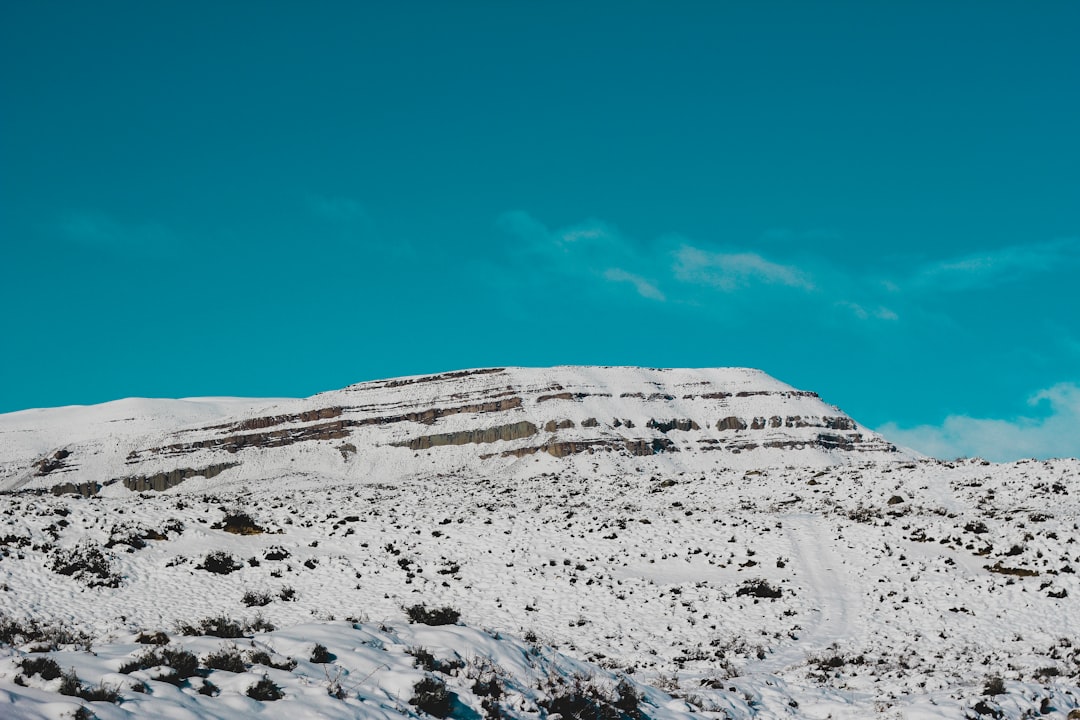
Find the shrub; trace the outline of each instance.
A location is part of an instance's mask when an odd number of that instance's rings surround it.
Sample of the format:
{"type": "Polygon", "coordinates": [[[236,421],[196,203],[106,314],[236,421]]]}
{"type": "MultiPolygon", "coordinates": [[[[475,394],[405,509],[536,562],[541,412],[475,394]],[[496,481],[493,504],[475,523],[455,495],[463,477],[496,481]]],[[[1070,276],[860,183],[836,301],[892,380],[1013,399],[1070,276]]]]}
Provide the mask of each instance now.
{"type": "Polygon", "coordinates": [[[336,657],[322,644],[316,644],[313,650],[310,658],[310,662],[320,664],[331,663],[336,657]]]}
{"type": "Polygon", "coordinates": [[[170,638],[163,632],[160,631],[150,634],[143,632],[136,638],[136,642],[143,644],[165,645],[170,642],[170,638]]]}
{"type": "Polygon", "coordinates": [[[766,580],[759,578],[746,580],[736,592],[736,596],[750,596],[760,598],[764,598],[775,599],[781,597],[781,590],[770,585],[766,580]]]}
{"type": "Polygon", "coordinates": [[[62,624],[42,624],[33,619],[16,620],[0,614],[0,645],[18,645],[32,643],[44,644],[48,650],[58,650],[61,646],[76,645],[88,651],[92,645],[89,636],[77,630],[72,629],[62,624]]]}
{"type": "Polygon", "coordinates": [[[198,636],[202,635],[223,638],[238,638],[244,636],[244,628],[242,624],[225,616],[221,616],[204,618],[195,625],[181,624],[178,629],[181,634],[189,636],[198,636]]]}
{"type": "Polygon", "coordinates": [[[79,692],[82,688],[81,683],[73,668],[66,672],[61,674],[61,683],[59,689],[59,694],[70,696],[77,696],[79,692]]]}
{"type": "Polygon", "coordinates": [[[265,530],[255,522],[253,518],[245,512],[239,511],[233,511],[226,514],[221,523],[211,526],[215,529],[219,529],[234,534],[243,535],[262,534],[265,530]]]}
{"type": "Polygon", "coordinates": [[[288,659],[280,663],[275,663],[269,653],[259,650],[249,651],[248,658],[251,663],[286,671],[292,671],[296,666],[296,660],[288,659]]]}
{"type": "Polygon", "coordinates": [[[268,605],[272,600],[271,595],[265,592],[246,591],[242,599],[243,604],[248,607],[260,607],[268,605]]]}
{"type": "Polygon", "coordinates": [[[275,626],[258,614],[254,621],[248,625],[248,630],[256,632],[271,632],[275,630],[275,626]]]}
{"type": "Polygon", "coordinates": [[[157,680],[177,684],[197,674],[199,669],[198,659],[194,654],[181,648],[173,648],[163,647],[155,649],[149,649],[120,668],[119,672],[126,674],[136,671],[161,666],[171,668],[173,672],[160,675],[153,679],[157,680]]]}
{"type": "Polygon", "coordinates": [[[621,678],[616,688],[616,699],[613,705],[626,716],[635,720],[639,720],[644,716],[640,710],[640,704],[643,699],[644,695],[635,688],[632,683],[625,678],[621,678]]]}
{"type": "Polygon", "coordinates": [[[275,701],[280,699],[284,696],[280,687],[275,684],[269,678],[265,677],[258,682],[247,689],[246,694],[253,699],[260,701],[275,701]]]}
{"type": "Polygon", "coordinates": [[[279,591],[278,596],[281,600],[286,601],[291,601],[295,600],[296,593],[295,589],[289,586],[285,586],[279,591]]]}
{"type": "Polygon", "coordinates": [[[56,549],[50,554],[49,568],[59,574],[72,577],[91,587],[119,587],[120,577],[113,571],[109,560],[97,545],[90,542],[85,541],[74,547],[67,549],[56,549]]]}
{"type": "Polygon", "coordinates": [[[39,675],[44,681],[52,680],[61,676],[61,670],[58,664],[52,658],[46,657],[40,657],[36,658],[24,658],[20,664],[20,668],[23,673],[28,676],[39,675]]]}
{"type": "MultiPolygon", "coordinates": [[[[550,714],[559,713],[562,717],[579,718],[583,720],[621,720],[627,717],[637,717],[621,710],[617,705],[624,698],[611,696],[589,683],[577,678],[570,686],[556,688],[551,688],[552,694],[550,698],[539,703],[550,714]]],[[[632,697],[628,696],[624,704],[632,706],[636,714],[638,701],[636,694],[632,697]]]]}
{"type": "Polygon", "coordinates": [[[241,656],[240,652],[236,646],[227,646],[214,653],[207,655],[203,662],[207,668],[237,673],[241,673],[245,671],[246,667],[241,656]]]}
{"type": "Polygon", "coordinates": [[[429,610],[421,603],[404,609],[410,621],[410,622],[436,626],[456,624],[460,618],[460,612],[448,606],[429,610]]]}
{"type": "Polygon", "coordinates": [[[988,679],[984,686],[982,694],[986,696],[994,696],[1004,694],[1006,691],[1003,678],[999,676],[993,676],[988,679]]]}
{"type": "Polygon", "coordinates": [[[241,568],[242,564],[237,561],[230,553],[223,551],[213,551],[205,556],[203,563],[195,567],[217,574],[228,574],[241,568]]]}
{"type": "Polygon", "coordinates": [[[504,691],[497,677],[491,677],[485,680],[478,679],[474,682],[471,689],[474,695],[485,698],[493,698],[497,699],[501,697],[504,691]]]}
{"type": "Polygon", "coordinates": [[[428,675],[413,686],[414,694],[409,703],[415,706],[420,710],[438,718],[445,718],[450,714],[453,703],[453,696],[447,689],[443,681],[428,675]]]}
{"type": "Polygon", "coordinates": [[[290,557],[290,553],[284,548],[280,546],[273,546],[266,549],[263,556],[265,560],[272,561],[280,561],[290,557]]]}
{"type": "Polygon", "coordinates": [[[216,696],[220,693],[220,689],[209,680],[204,678],[203,681],[198,691],[199,694],[212,697],[216,696]]]}
{"type": "Polygon", "coordinates": [[[118,689],[104,684],[100,684],[92,688],[81,687],[77,694],[81,699],[93,702],[100,701],[114,703],[120,699],[120,693],[118,689]]]}
{"type": "Polygon", "coordinates": [[[415,660],[415,666],[420,667],[430,672],[438,672],[444,674],[448,674],[465,666],[461,660],[439,660],[425,648],[421,647],[415,647],[407,650],[407,654],[411,655],[415,660]]]}

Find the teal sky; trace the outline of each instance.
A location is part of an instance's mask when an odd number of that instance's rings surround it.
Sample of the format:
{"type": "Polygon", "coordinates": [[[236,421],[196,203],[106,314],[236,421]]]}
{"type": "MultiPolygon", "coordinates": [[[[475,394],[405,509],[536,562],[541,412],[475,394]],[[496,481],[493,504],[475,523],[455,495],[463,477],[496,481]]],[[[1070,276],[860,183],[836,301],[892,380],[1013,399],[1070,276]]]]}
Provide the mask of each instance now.
{"type": "Polygon", "coordinates": [[[1010,457],[1080,455],[1080,3],[594,2],[41,2],[0,6],[0,411],[141,396],[299,396],[379,377],[491,365],[607,364],[756,367],[838,405],[860,421],[929,454],[1010,457]]]}

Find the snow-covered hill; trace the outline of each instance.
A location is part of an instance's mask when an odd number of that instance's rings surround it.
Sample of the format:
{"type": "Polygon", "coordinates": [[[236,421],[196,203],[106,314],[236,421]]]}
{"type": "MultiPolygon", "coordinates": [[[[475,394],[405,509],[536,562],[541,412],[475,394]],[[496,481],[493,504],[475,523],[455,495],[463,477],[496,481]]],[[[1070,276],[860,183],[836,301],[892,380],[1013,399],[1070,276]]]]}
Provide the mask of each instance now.
{"type": "Polygon", "coordinates": [[[617,367],[562,367],[546,369],[492,368],[363,383],[301,400],[127,400],[94,407],[29,411],[0,416],[0,489],[54,488],[88,495],[148,487],[162,489],[193,478],[214,479],[206,487],[251,480],[315,473],[321,480],[350,481],[375,475],[387,479],[424,473],[461,471],[532,476],[566,466],[612,468],[646,465],[665,471],[768,467],[794,464],[819,466],[905,457],[896,448],[811,392],[799,391],[758,371],[737,368],[665,370],[617,367]]]}
{"type": "MultiPolygon", "coordinates": [[[[908,457],[820,400],[751,370],[489,369],[365,384],[309,398],[232,408],[206,402],[196,417],[173,420],[169,402],[147,408],[153,422],[127,420],[135,411],[117,412],[73,440],[30,431],[14,452],[4,438],[21,431],[10,415],[1,422],[4,457],[20,489],[0,494],[0,718],[58,718],[84,706],[100,717],[411,717],[444,710],[456,718],[672,718],[689,714],[720,718],[954,718],[1080,715],[1080,549],[1080,461],[946,462],[908,457]],[[460,611],[457,624],[434,627],[408,622],[416,605],[460,611]],[[228,464],[214,476],[176,474],[158,490],[123,479],[228,464]],[[265,676],[283,697],[248,696],[265,676]],[[426,690],[447,692],[444,709],[422,705],[426,690]],[[76,673],[82,686],[49,672],[49,660],[76,673]],[[65,465],[38,475],[43,456],[65,465]],[[235,623],[237,638],[214,637],[235,623]],[[64,482],[84,492],[51,492],[64,482]]],[[[40,411],[60,429],[98,408],[40,411]]]]}

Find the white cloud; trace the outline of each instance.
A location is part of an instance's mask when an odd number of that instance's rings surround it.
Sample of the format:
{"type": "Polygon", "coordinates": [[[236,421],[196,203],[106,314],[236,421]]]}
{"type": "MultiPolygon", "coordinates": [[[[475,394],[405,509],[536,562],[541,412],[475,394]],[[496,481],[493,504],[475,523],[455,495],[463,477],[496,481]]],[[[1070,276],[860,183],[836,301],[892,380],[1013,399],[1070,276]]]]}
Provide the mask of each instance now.
{"type": "Polygon", "coordinates": [[[502,214],[496,223],[499,228],[516,239],[516,243],[507,248],[507,258],[520,266],[533,276],[551,273],[568,277],[599,279],[608,283],[630,283],[642,297],[663,302],[666,298],[657,286],[643,275],[625,268],[648,268],[652,266],[647,255],[615,228],[601,221],[593,219],[562,228],[550,229],[527,213],[516,211],[502,214]]]}
{"type": "Polygon", "coordinates": [[[912,279],[915,286],[948,291],[965,290],[996,286],[1027,278],[1033,274],[1056,271],[1069,266],[1080,265],[1080,238],[1066,238],[1047,242],[1009,246],[983,253],[978,253],[931,263],[918,270],[912,279]]]}
{"type": "Polygon", "coordinates": [[[772,262],[758,254],[749,252],[733,253],[709,253],[689,245],[684,245],[676,251],[676,260],[673,270],[676,279],[689,283],[709,285],[726,292],[732,292],[755,283],[776,284],[807,290],[814,290],[814,284],[808,276],[796,267],[772,262]]]}
{"type": "Polygon", "coordinates": [[[1051,414],[1044,418],[1022,417],[1010,420],[976,418],[955,415],[947,417],[941,426],[924,425],[906,429],[889,422],[877,430],[891,441],[931,456],[946,459],[961,457],[981,457],[996,461],[1009,461],[1023,458],[1080,457],[1080,387],[1072,383],[1062,383],[1037,393],[1028,402],[1033,406],[1046,402],[1050,404],[1051,414]]]}
{"type": "Polygon", "coordinates": [[[617,268],[613,268],[606,271],[604,275],[607,280],[614,282],[630,282],[641,296],[650,299],[661,301],[666,299],[664,294],[653,284],[641,277],[617,268]]]}
{"type": "Polygon", "coordinates": [[[886,321],[895,321],[899,319],[898,313],[884,306],[868,309],[857,303],[849,301],[840,301],[835,304],[848,310],[860,320],[867,320],[874,319],[886,321]]]}

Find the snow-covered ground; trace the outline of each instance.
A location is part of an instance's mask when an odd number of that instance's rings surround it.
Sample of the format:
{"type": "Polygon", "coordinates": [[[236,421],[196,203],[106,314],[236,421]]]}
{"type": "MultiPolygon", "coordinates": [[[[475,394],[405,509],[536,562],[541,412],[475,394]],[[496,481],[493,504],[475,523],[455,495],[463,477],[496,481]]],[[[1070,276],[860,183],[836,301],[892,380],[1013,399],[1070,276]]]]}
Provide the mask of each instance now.
{"type": "Polygon", "coordinates": [[[692,714],[718,718],[932,718],[1066,716],[1080,708],[1080,551],[1075,544],[1080,512],[1080,460],[1001,464],[917,460],[869,434],[843,448],[817,442],[822,433],[865,431],[822,400],[754,372],[559,368],[548,371],[496,370],[367,384],[299,401],[196,401],[189,407],[155,400],[0,417],[0,456],[11,492],[0,494],[0,718],[68,718],[82,707],[102,718],[397,717],[444,711],[463,720],[484,717],[670,718],[692,714]],[[161,492],[102,483],[97,494],[49,493],[61,479],[89,482],[146,467],[199,467],[222,456],[233,464],[213,477],[194,475],[161,492]],[[394,444],[428,433],[467,433],[512,421],[565,426],[520,437],[415,449],[394,444]],[[282,427],[304,440],[227,450],[209,444],[156,454],[175,440],[277,432],[282,427]],[[411,624],[406,609],[417,605],[458,610],[456,625],[411,624]],[[635,455],[619,444],[635,438],[672,443],[664,453],[635,455]],[[529,446],[575,442],[591,449],[561,456],[529,446]],[[223,618],[237,623],[237,639],[205,636],[223,618]],[[255,699],[248,694],[265,676],[283,697],[255,699]],[[312,436],[310,426],[342,421],[327,438],[312,436]],[[446,706],[429,704],[445,685],[446,706]]]}
{"type": "MultiPolygon", "coordinates": [[[[123,689],[120,703],[92,707],[100,717],[141,717],[166,705],[211,718],[252,712],[245,690],[263,672],[287,691],[282,705],[266,704],[271,717],[314,693],[313,716],[347,717],[411,712],[407,682],[390,672],[368,675],[371,663],[401,664],[400,649],[364,665],[305,665],[301,644],[320,642],[339,658],[350,657],[383,622],[395,638],[384,647],[414,645],[403,608],[422,603],[461,611],[456,639],[422,640],[466,659],[482,656],[480,641],[500,647],[492,661],[521,687],[533,688],[532,675],[503,661],[537,647],[574,672],[614,685],[622,675],[681,698],[691,709],[721,717],[965,717],[979,702],[1012,718],[1054,706],[1062,715],[1080,705],[1080,661],[1076,533],[1079,462],[1009,464],[924,462],[805,470],[723,471],[704,475],[548,476],[527,480],[431,475],[391,484],[370,482],[290,489],[280,484],[239,486],[212,494],[176,488],[131,499],[19,494],[3,495],[0,611],[9,618],[66,624],[90,635],[93,655],[66,649],[49,654],[89,683],[123,684],[115,670],[137,654],[136,633],[162,631],[201,657],[217,642],[181,637],[176,628],[221,614],[249,624],[260,618],[281,629],[242,640],[301,661],[294,671],[248,669],[240,680],[203,673],[222,692],[215,697],[199,695],[199,677],[179,685],[148,682],[145,694],[123,689]],[[65,562],[93,556],[96,549],[105,561],[99,574],[60,574],[65,562]],[[243,536],[226,531],[223,521],[246,513],[264,531],[243,536]],[[346,701],[324,698],[327,677],[349,676],[346,701]],[[984,697],[984,687],[1001,677],[1006,694],[984,697]],[[209,570],[229,558],[237,568],[223,575],[209,570]]],[[[58,686],[27,677],[28,690],[13,684],[32,644],[15,646],[0,671],[0,697],[25,717],[54,717],[70,700],[45,692],[58,686]]],[[[531,690],[500,711],[517,717],[535,714],[544,695],[531,690]]],[[[464,675],[444,678],[473,710],[464,675]]]]}

